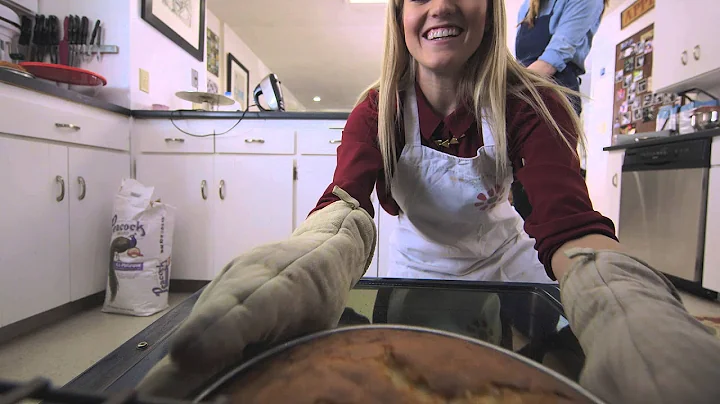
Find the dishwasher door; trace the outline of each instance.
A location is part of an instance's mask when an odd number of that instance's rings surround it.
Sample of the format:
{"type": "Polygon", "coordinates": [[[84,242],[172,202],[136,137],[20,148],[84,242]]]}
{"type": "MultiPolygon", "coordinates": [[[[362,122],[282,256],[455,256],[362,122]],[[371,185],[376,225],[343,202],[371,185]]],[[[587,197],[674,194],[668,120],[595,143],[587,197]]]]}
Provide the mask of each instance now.
{"type": "Polygon", "coordinates": [[[621,242],[634,255],[644,260],[662,272],[690,281],[699,282],[702,275],[708,175],[709,168],[685,168],[641,171],[624,171],[622,175],[620,213],[618,235],[621,242]]]}

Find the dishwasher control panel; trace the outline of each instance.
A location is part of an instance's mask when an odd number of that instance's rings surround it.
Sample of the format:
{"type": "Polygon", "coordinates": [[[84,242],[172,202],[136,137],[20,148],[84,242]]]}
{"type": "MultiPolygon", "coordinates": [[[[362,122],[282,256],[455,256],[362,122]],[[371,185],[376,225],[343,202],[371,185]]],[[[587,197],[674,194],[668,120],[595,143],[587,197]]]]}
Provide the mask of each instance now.
{"type": "Polygon", "coordinates": [[[633,148],[626,150],[623,166],[623,171],[633,170],[654,169],[668,169],[687,168],[710,167],[710,161],[711,139],[695,139],[697,140],[682,141],[659,145],[633,148]]]}

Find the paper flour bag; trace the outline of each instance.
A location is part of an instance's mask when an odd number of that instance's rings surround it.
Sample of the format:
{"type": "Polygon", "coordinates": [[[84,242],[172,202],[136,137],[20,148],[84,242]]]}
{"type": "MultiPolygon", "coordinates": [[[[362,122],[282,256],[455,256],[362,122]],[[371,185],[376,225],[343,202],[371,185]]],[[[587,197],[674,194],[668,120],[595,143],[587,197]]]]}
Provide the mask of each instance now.
{"type": "Polygon", "coordinates": [[[139,316],[148,316],[168,308],[168,291],[171,267],[171,255],[175,208],[152,199],[154,188],[146,186],[133,179],[124,179],[115,200],[112,221],[112,236],[110,246],[110,260],[107,289],[103,311],[139,316]]]}

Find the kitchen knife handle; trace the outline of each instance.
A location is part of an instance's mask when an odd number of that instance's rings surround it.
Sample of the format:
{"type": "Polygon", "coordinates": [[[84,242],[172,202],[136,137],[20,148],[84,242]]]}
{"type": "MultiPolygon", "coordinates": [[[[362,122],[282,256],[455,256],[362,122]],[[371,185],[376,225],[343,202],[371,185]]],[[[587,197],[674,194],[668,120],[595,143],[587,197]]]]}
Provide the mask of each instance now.
{"type": "Polygon", "coordinates": [[[82,17],[81,28],[81,44],[86,44],[87,42],[89,27],[89,19],[85,16],[82,17]]]}
{"type": "Polygon", "coordinates": [[[69,41],[70,37],[69,39],[70,20],[68,16],[67,15],[64,19],[63,28],[64,35],[63,38],[65,41],[69,41]]]}
{"type": "Polygon", "coordinates": [[[94,27],[91,38],[89,43],[91,44],[95,44],[95,42],[98,32],[99,27],[101,23],[101,20],[98,19],[95,24],[94,27]]]}

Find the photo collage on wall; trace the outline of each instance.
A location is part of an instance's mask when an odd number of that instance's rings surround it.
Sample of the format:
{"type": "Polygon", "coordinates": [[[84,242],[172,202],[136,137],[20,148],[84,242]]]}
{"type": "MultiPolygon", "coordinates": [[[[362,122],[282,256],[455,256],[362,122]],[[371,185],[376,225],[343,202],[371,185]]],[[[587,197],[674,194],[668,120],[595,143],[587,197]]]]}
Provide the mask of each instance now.
{"type": "Polygon", "coordinates": [[[653,92],[652,79],[652,70],[654,43],[654,25],[650,25],[636,34],[617,45],[616,50],[615,78],[614,83],[613,135],[632,134],[655,131],[656,116],[660,107],[680,102],[680,98],[673,94],[658,94],[653,92]]]}

